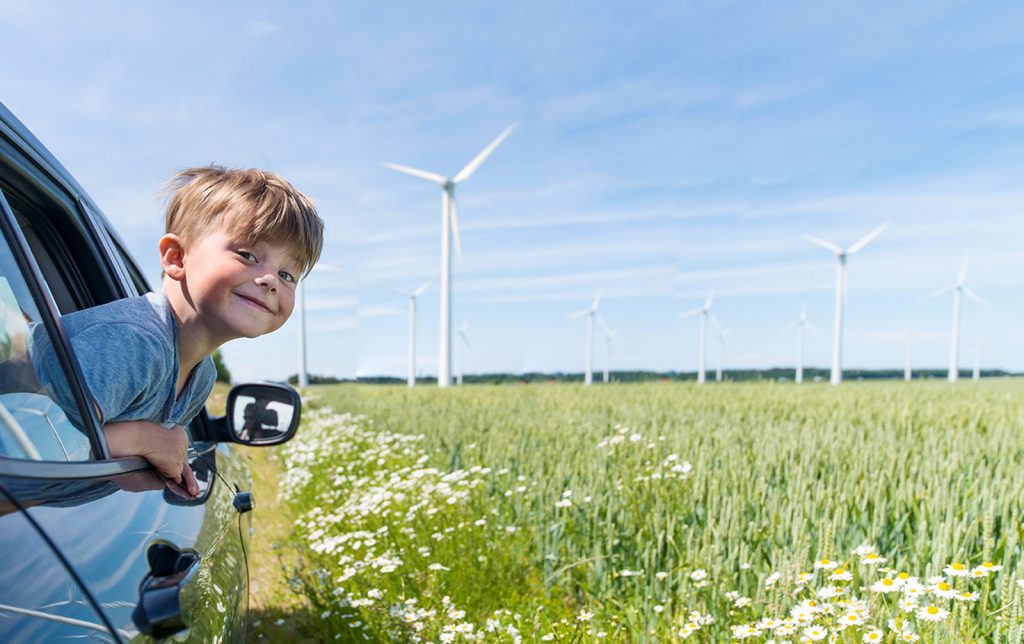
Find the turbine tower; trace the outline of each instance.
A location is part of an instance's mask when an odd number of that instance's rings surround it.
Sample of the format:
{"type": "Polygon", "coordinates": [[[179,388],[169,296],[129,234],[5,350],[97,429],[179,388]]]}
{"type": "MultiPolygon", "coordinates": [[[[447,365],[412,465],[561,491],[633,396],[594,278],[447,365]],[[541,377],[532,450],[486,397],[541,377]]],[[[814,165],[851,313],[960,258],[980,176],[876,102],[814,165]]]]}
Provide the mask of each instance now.
{"type": "MultiPolygon", "coordinates": [[[[299,368],[297,376],[297,383],[298,387],[303,388],[308,386],[307,351],[306,332],[305,291],[304,284],[308,274],[299,278],[297,303],[299,311],[299,368]]],[[[320,264],[313,268],[309,273],[338,272],[342,272],[341,268],[325,264],[320,264]]]]}
{"type": "Polygon", "coordinates": [[[572,319],[587,316],[586,355],[586,367],[584,384],[589,387],[592,383],[593,377],[593,329],[594,321],[600,301],[601,294],[599,289],[596,294],[593,302],[590,307],[576,312],[569,315],[567,319],[572,319]]]}
{"type": "Polygon", "coordinates": [[[981,341],[980,337],[975,340],[975,359],[972,377],[973,381],[977,382],[980,381],[980,375],[981,369],[980,365],[981,357],[981,341]]]}
{"type": "Polygon", "coordinates": [[[796,361],[795,378],[794,380],[796,384],[801,384],[803,380],[804,348],[805,344],[805,330],[808,329],[815,331],[819,330],[815,326],[807,321],[806,304],[802,304],[799,319],[786,327],[783,331],[790,331],[795,328],[798,329],[797,358],[796,361]]]}
{"type": "Polygon", "coordinates": [[[609,380],[610,362],[612,350],[612,340],[618,331],[610,328],[599,314],[596,317],[598,323],[601,327],[605,334],[605,357],[603,379],[604,384],[608,384],[609,380]]]}
{"type": "Polygon", "coordinates": [[[909,330],[903,340],[905,347],[905,355],[904,380],[908,382],[912,380],[912,352],[913,330],[909,330]]]}
{"type": "Polygon", "coordinates": [[[716,382],[722,382],[722,366],[725,347],[725,339],[729,333],[729,329],[723,327],[714,315],[709,313],[709,317],[716,328],[718,342],[716,360],[716,382]]]}
{"type": "Polygon", "coordinates": [[[890,223],[886,223],[869,233],[850,247],[845,249],[836,244],[808,235],[803,236],[810,242],[834,253],[838,259],[833,338],[832,363],[830,381],[832,385],[839,385],[842,381],[842,353],[843,331],[843,316],[847,290],[846,271],[847,257],[859,251],[888,227],[890,223]]]}
{"type": "Polygon", "coordinates": [[[951,337],[950,362],[947,378],[949,382],[957,382],[959,375],[958,359],[959,353],[959,334],[961,299],[961,295],[965,295],[985,307],[990,307],[988,303],[965,285],[966,275],[969,257],[965,257],[957,281],[951,286],[937,290],[924,296],[921,301],[929,300],[949,292],[953,292],[953,315],[951,337]]]}
{"type": "Polygon", "coordinates": [[[459,353],[459,369],[457,377],[457,385],[461,387],[463,381],[465,353],[470,347],[467,334],[469,326],[468,320],[460,327],[458,334],[461,341],[459,353]]]}
{"type": "Polygon", "coordinates": [[[412,292],[408,292],[396,289],[393,289],[395,292],[409,299],[408,306],[409,317],[408,324],[408,356],[407,379],[407,386],[411,388],[415,386],[416,382],[415,366],[416,360],[416,319],[417,299],[433,282],[435,278],[431,277],[412,292]]]}
{"type": "Polygon", "coordinates": [[[441,253],[440,331],[438,365],[438,387],[448,387],[451,383],[451,330],[450,326],[451,312],[451,242],[453,238],[458,257],[461,261],[461,242],[459,232],[457,206],[455,198],[455,187],[470,178],[483,163],[516,127],[514,123],[507,128],[452,178],[436,173],[388,162],[384,163],[385,167],[436,184],[442,188],[441,209],[442,220],[441,253]]]}
{"type": "Polygon", "coordinates": [[[714,289],[711,288],[702,307],[683,313],[680,317],[685,318],[700,315],[700,320],[699,357],[697,379],[697,384],[704,384],[706,377],[705,373],[706,349],[707,321],[714,295],[714,289]]]}

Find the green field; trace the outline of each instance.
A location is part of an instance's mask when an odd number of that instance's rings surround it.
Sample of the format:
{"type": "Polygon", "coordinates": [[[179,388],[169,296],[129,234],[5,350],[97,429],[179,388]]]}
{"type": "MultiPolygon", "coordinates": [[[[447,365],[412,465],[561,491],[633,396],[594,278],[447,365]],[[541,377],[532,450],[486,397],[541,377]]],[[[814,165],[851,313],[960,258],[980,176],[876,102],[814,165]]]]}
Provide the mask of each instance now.
{"type": "Polygon", "coordinates": [[[300,435],[278,450],[282,501],[290,504],[308,561],[292,570],[292,587],[307,596],[326,640],[353,641],[703,641],[913,641],[1018,642],[1021,638],[1021,500],[1024,493],[1024,382],[987,381],[977,383],[852,383],[840,386],[761,383],[697,386],[692,384],[476,386],[445,390],[346,385],[312,388],[300,435]]]}

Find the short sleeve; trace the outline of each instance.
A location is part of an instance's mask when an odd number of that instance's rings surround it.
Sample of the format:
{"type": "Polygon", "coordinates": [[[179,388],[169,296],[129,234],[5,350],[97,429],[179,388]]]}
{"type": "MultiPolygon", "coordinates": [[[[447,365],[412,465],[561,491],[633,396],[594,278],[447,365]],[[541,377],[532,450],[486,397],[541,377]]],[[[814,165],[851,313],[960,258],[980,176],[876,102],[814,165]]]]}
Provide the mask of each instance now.
{"type": "MultiPolygon", "coordinates": [[[[103,422],[116,418],[136,402],[158,394],[155,390],[163,380],[167,365],[159,338],[137,325],[122,323],[92,324],[75,332],[70,341],[90,393],[99,407],[103,422]]],[[[53,372],[61,369],[50,345],[34,361],[41,386],[51,386],[57,401],[67,412],[69,403],[74,408],[74,402],[65,380],[53,372]]]]}

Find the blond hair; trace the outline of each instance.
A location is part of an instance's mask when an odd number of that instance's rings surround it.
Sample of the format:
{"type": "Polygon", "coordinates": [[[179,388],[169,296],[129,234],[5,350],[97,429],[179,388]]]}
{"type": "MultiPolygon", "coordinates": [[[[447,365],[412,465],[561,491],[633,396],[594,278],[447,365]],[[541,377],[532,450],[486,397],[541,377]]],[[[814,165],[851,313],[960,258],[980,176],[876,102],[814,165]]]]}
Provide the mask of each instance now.
{"type": "Polygon", "coordinates": [[[194,241],[213,224],[223,225],[226,231],[249,241],[283,245],[291,251],[299,265],[301,275],[307,274],[319,259],[323,241],[323,222],[317,213],[315,203],[276,173],[257,169],[230,169],[212,165],[183,170],[172,176],[164,186],[164,193],[169,195],[165,220],[166,232],[178,235],[186,245],[194,241]]]}

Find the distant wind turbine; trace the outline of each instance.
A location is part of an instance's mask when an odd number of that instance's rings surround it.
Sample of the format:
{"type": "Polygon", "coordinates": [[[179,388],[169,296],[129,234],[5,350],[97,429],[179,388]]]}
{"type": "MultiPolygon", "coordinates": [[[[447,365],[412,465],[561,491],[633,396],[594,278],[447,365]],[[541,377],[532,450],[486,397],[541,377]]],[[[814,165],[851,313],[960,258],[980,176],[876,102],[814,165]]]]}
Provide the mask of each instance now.
{"type": "Polygon", "coordinates": [[[965,282],[969,257],[965,257],[957,281],[951,286],[936,290],[922,297],[922,301],[929,300],[949,292],[953,292],[953,315],[951,335],[950,363],[947,377],[949,382],[957,382],[959,375],[958,359],[959,351],[959,334],[961,299],[962,294],[988,308],[989,304],[969,288],[965,286],[965,282]]]}
{"type": "Polygon", "coordinates": [[[569,315],[567,319],[572,319],[587,316],[586,357],[585,386],[591,385],[593,378],[593,329],[594,321],[600,301],[601,294],[598,290],[590,307],[576,312],[569,315]]]}
{"type": "Polygon", "coordinates": [[[451,312],[451,247],[450,243],[453,238],[460,261],[462,254],[458,223],[457,205],[455,198],[455,187],[471,177],[474,173],[515,128],[515,122],[507,128],[452,178],[436,173],[388,162],[384,163],[387,168],[434,183],[442,188],[442,208],[441,283],[440,306],[440,333],[438,367],[438,387],[448,387],[451,383],[450,366],[451,358],[451,330],[450,326],[451,312]]]}
{"type": "Polygon", "coordinates": [[[831,385],[839,385],[842,381],[843,316],[847,290],[846,269],[847,257],[859,251],[891,225],[886,223],[872,231],[851,246],[845,249],[834,243],[809,235],[804,236],[807,241],[833,252],[838,259],[835,306],[831,375],[830,379],[831,385]]]}
{"type": "Polygon", "coordinates": [[[711,288],[702,307],[683,313],[680,317],[685,318],[700,315],[700,323],[699,354],[697,380],[698,384],[704,384],[706,377],[705,371],[706,357],[706,349],[707,321],[714,295],[714,289],[711,288]]]}
{"type": "Polygon", "coordinates": [[[907,333],[903,340],[905,347],[905,355],[904,380],[908,382],[912,380],[912,345],[914,333],[912,329],[907,332],[907,333]]]}
{"type": "Polygon", "coordinates": [[[407,386],[411,388],[415,386],[416,382],[415,367],[416,359],[416,321],[417,299],[433,282],[435,278],[432,277],[411,292],[393,289],[397,293],[409,299],[408,306],[409,317],[408,324],[408,356],[407,379],[407,386]]]}
{"type": "Polygon", "coordinates": [[[458,332],[461,342],[459,353],[459,370],[457,378],[457,385],[461,386],[463,381],[465,354],[470,347],[471,349],[467,334],[469,326],[468,320],[460,327],[458,332]]]}
{"type": "MultiPolygon", "coordinates": [[[[299,325],[299,370],[297,376],[297,383],[300,388],[308,386],[307,350],[306,333],[305,291],[304,284],[308,274],[299,278],[298,291],[299,325]]],[[[322,273],[327,272],[343,272],[341,268],[326,264],[317,264],[310,272],[322,273]]]]}
{"type": "Polygon", "coordinates": [[[795,328],[798,329],[797,358],[796,360],[795,379],[795,384],[801,384],[803,380],[804,350],[805,344],[805,330],[808,329],[817,332],[818,330],[814,325],[807,321],[806,304],[801,304],[800,318],[786,327],[783,331],[790,331],[795,328]]]}
{"type": "Polygon", "coordinates": [[[725,339],[728,335],[730,329],[724,328],[714,315],[709,313],[709,317],[716,328],[718,342],[716,358],[716,382],[722,382],[722,367],[725,348],[725,339]]]}
{"type": "Polygon", "coordinates": [[[972,378],[974,382],[980,381],[980,375],[981,369],[980,365],[981,355],[981,339],[976,337],[975,354],[975,360],[972,378]]]}
{"type": "Polygon", "coordinates": [[[612,340],[618,331],[610,328],[599,314],[596,317],[598,323],[602,328],[605,334],[605,355],[603,381],[607,385],[609,382],[609,374],[612,349],[612,340]]]}

